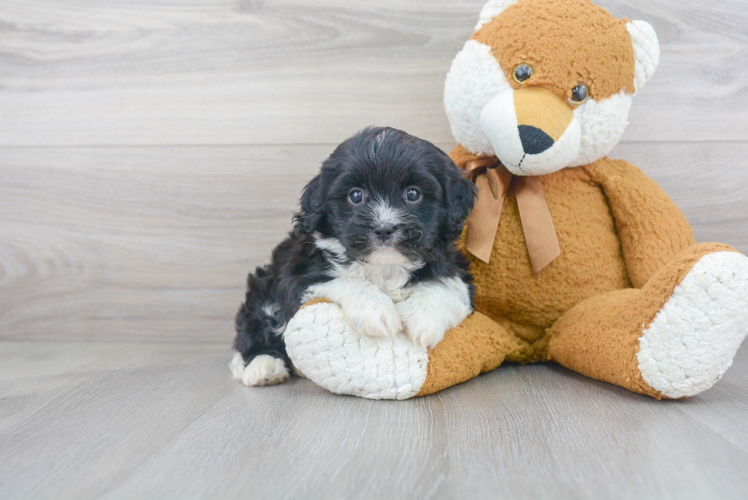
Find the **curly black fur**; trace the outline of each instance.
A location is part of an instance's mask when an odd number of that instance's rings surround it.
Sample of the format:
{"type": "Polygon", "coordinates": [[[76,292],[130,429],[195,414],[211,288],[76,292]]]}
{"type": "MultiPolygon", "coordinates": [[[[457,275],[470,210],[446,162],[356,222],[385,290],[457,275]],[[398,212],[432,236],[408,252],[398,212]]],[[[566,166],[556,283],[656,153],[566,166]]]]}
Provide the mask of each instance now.
{"type": "Polygon", "coordinates": [[[341,265],[365,258],[372,250],[372,212],[352,206],[348,199],[351,187],[364,187],[371,199],[383,200],[404,215],[397,248],[402,254],[425,263],[412,273],[407,286],[445,278],[460,278],[469,286],[471,301],[474,291],[467,258],[457,251],[454,244],[473,205],[476,192],[473,184],[465,180],[451,159],[433,144],[392,128],[367,128],[341,144],[323,164],[320,173],[305,187],[300,203],[300,210],[294,217],[294,231],[273,251],[271,265],[260,266],[248,277],[245,301],[237,313],[234,347],[247,363],[262,353],[283,360],[290,372],[291,362],[287,355],[282,335],[287,323],[299,310],[304,292],[312,285],[335,279],[331,258],[341,265]],[[337,238],[345,248],[345,256],[332,256],[315,245],[316,238],[337,238]],[[402,194],[409,186],[416,186],[423,194],[423,201],[416,206],[407,205],[402,194]]]}

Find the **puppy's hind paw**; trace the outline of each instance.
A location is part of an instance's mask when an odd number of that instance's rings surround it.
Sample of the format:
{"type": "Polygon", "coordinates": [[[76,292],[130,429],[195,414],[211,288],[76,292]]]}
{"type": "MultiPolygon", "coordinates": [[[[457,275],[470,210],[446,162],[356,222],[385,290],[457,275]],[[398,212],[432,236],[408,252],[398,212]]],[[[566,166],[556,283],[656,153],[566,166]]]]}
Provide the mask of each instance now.
{"type": "Polygon", "coordinates": [[[267,355],[262,354],[255,357],[244,369],[241,378],[242,382],[247,386],[258,386],[275,385],[280,383],[287,379],[290,375],[283,360],[267,355]]]}
{"type": "Polygon", "coordinates": [[[241,380],[245,369],[245,366],[243,358],[241,354],[237,352],[232,359],[228,366],[234,378],[234,379],[241,380]]]}

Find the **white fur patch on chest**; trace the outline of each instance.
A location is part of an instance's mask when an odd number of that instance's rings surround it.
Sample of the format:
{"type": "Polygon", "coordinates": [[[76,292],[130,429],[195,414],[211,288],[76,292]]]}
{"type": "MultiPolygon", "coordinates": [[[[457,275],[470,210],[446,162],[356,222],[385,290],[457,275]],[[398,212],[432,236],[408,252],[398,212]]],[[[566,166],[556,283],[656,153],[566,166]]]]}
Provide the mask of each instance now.
{"type": "Polygon", "coordinates": [[[353,261],[346,258],[342,245],[335,239],[324,239],[317,237],[317,246],[325,250],[332,267],[328,273],[332,280],[310,286],[302,298],[302,303],[317,298],[324,298],[339,305],[348,324],[357,332],[369,337],[390,339],[404,331],[413,342],[424,348],[433,348],[442,340],[446,331],[456,326],[472,312],[469,289],[466,283],[458,277],[441,278],[408,286],[412,273],[425,264],[419,261],[410,261],[394,249],[384,248],[369,255],[365,262],[353,261]]]}
{"type": "Polygon", "coordinates": [[[367,281],[375,285],[395,302],[403,301],[407,298],[409,290],[404,288],[413,272],[423,267],[424,263],[420,261],[410,261],[393,249],[383,249],[375,252],[369,257],[369,262],[349,261],[345,258],[345,249],[338,239],[330,238],[322,238],[315,235],[317,247],[327,252],[333,267],[330,276],[335,279],[344,278],[367,281]]]}

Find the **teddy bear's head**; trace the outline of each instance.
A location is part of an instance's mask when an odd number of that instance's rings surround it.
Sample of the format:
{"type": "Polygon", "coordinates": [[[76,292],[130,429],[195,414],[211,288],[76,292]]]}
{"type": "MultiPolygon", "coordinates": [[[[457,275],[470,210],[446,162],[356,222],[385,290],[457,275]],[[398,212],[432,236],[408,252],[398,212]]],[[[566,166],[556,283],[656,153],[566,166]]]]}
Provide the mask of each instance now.
{"type": "Polygon", "coordinates": [[[627,125],[632,96],[652,77],[659,61],[659,44],[653,27],[645,22],[620,20],[587,0],[490,0],[483,9],[475,33],[454,60],[445,84],[445,107],[455,139],[469,152],[481,156],[497,156],[514,175],[545,175],[567,167],[585,165],[607,156],[619,141],[627,125]]]}

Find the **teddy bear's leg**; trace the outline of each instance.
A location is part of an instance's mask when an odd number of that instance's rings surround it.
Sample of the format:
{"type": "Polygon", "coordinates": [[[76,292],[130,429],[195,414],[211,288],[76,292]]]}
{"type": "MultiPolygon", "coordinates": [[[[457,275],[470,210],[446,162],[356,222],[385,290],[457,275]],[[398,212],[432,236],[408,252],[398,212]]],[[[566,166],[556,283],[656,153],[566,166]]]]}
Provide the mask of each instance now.
{"type": "Polygon", "coordinates": [[[405,399],[429,394],[473,378],[500,365],[505,359],[528,358],[526,351],[532,350],[531,344],[511,333],[502,325],[479,313],[471,315],[455,328],[447,332],[443,341],[430,351],[414,344],[403,333],[388,339],[367,337],[353,330],[347,323],[339,306],[323,299],[305,304],[289,323],[284,336],[288,353],[296,368],[312,381],[332,392],[374,399],[405,399]]]}
{"type": "Polygon", "coordinates": [[[513,325],[507,322],[503,325],[480,313],[476,312],[467,318],[458,326],[446,332],[444,340],[428,353],[429,357],[427,376],[417,396],[425,396],[474,378],[481,374],[495,369],[506,360],[530,360],[533,356],[533,352],[543,350],[515,333],[513,325]]]}
{"type": "Polygon", "coordinates": [[[733,358],[748,330],[748,258],[726,245],[702,244],[689,248],[653,276],[643,288],[618,291],[592,298],[571,309],[549,329],[549,358],[584,375],[660,399],[689,397],[708,389],[719,380],[732,363],[733,358]]]}

